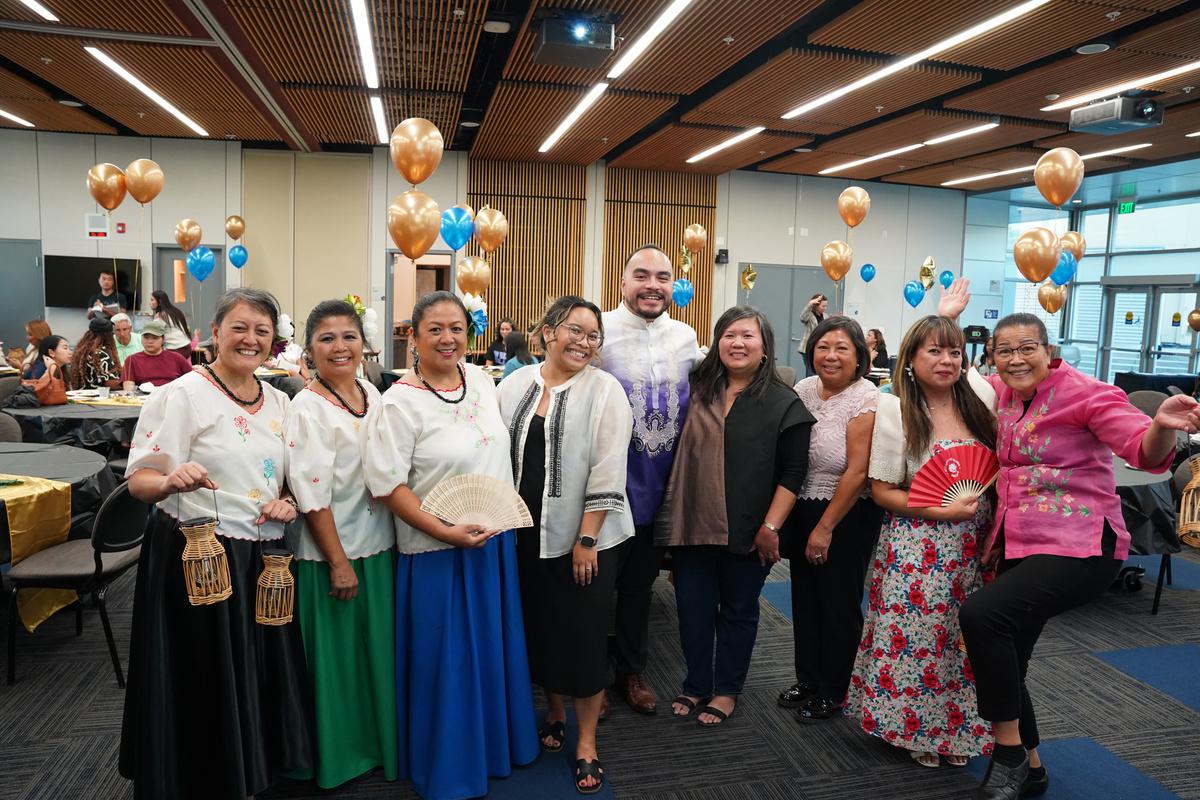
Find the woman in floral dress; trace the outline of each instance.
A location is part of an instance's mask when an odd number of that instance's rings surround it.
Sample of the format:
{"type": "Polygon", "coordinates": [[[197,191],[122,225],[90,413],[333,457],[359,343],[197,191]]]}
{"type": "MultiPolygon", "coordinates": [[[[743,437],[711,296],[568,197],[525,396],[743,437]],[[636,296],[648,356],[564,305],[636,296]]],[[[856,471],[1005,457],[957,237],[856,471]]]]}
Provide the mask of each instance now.
{"type": "Polygon", "coordinates": [[[907,486],[920,467],[932,456],[952,447],[994,446],[996,426],[989,398],[981,399],[976,392],[990,389],[968,385],[962,332],[950,318],[933,316],[918,321],[909,331],[900,347],[893,395],[880,395],[869,470],[874,499],[887,513],[872,566],[868,612],[847,697],[846,714],[858,717],[863,730],[907,751],[919,765],[937,767],[941,756],[952,766],[964,766],[968,757],[990,750],[991,730],[977,715],[973,673],[959,645],[958,609],[967,595],[981,584],[978,548],[986,535],[992,512],[988,497],[959,500],[947,506],[909,508],[907,486]]]}

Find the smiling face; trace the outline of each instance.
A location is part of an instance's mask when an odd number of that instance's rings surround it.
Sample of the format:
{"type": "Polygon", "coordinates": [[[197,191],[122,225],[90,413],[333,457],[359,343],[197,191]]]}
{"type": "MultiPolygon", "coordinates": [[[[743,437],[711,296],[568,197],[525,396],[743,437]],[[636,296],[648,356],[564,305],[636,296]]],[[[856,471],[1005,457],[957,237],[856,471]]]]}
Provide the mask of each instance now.
{"type": "Polygon", "coordinates": [[[223,317],[220,326],[212,326],[213,338],[217,345],[217,363],[235,373],[248,374],[261,365],[270,355],[275,331],[270,317],[265,313],[244,302],[239,302],[223,317]]]}
{"type": "Polygon", "coordinates": [[[813,367],[824,387],[830,390],[840,390],[854,380],[857,367],[857,353],[854,343],[844,330],[836,329],[828,332],[818,340],[813,352],[813,367]]]}
{"type": "Polygon", "coordinates": [[[626,266],[622,277],[621,288],[624,303],[629,310],[646,319],[656,319],[671,305],[673,273],[672,265],[669,257],[662,251],[648,248],[636,252],[626,266]]]}
{"type": "Polygon", "coordinates": [[[756,320],[748,317],[734,321],[722,332],[718,345],[718,353],[722,364],[729,374],[743,376],[752,374],[759,365],[764,354],[764,349],[761,331],[756,320]]]}
{"type": "Polygon", "coordinates": [[[993,356],[997,372],[1006,385],[1010,386],[1023,400],[1032,397],[1037,387],[1049,374],[1051,358],[1047,347],[1042,341],[1040,331],[1033,326],[1016,325],[1003,328],[995,333],[993,356]]]}
{"type": "Polygon", "coordinates": [[[915,378],[923,386],[942,391],[948,390],[956,383],[962,372],[963,366],[963,352],[961,346],[951,343],[938,341],[938,337],[930,336],[923,341],[911,358],[911,364],[915,378]]]}
{"type": "Polygon", "coordinates": [[[462,310],[455,302],[443,301],[430,306],[425,312],[414,333],[414,338],[417,356],[422,366],[441,371],[452,369],[465,354],[467,347],[467,320],[462,310]]]}
{"type": "Polygon", "coordinates": [[[317,326],[310,337],[311,349],[310,354],[319,375],[327,379],[352,378],[362,360],[363,348],[363,340],[355,320],[344,316],[324,318],[317,326]]]}
{"type": "Polygon", "coordinates": [[[502,342],[513,330],[513,326],[507,322],[501,322],[499,326],[499,335],[502,342]]]}
{"type": "Polygon", "coordinates": [[[564,373],[573,374],[591,363],[602,343],[602,336],[596,315],[585,307],[576,307],[571,311],[563,322],[553,329],[547,325],[541,328],[548,362],[556,369],[564,373]]]}

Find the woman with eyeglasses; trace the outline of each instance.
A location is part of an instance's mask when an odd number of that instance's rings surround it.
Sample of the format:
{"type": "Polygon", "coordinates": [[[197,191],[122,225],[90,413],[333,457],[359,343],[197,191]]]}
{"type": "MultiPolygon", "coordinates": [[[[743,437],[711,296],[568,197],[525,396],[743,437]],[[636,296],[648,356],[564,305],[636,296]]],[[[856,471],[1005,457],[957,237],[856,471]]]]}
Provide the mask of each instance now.
{"type": "Polygon", "coordinates": [[[549,710],[539,734],[544,751],[561,751],[565,740],[565,697],[572,697],[578,726],[574,773],[576,790],[584,795],[599,792],[606,780],[596,747],[596,729],[606,686],[612,682],[607,659],[607,634],[621,550],[635,533],[625,494],[626,468],[633,416],[622,387],[614,377],[592,365],[604,340],[600,309],[578,296],[565,296],[551,306],[537,329],[547,360],[539,366],[516,371],[497,390],[501,412],[512,442],[512,465],[515,482],[532,515],[534,525],[516,532],[521,592],[532,681],[545,689],[549,710]]]}
{"type": "Polygon", "coordinates": [[[1112,582],[1128,554],[1130,538],[1124,525],[1113,473],[1113,453],[1133,467],[1157,473],[1169,468],[1176,446],[1176,431],[1196,432],[1200,425],[1200,409],[1195,399],[1182,394],[1166,399],[1152,420],[1130,404],[1122,390],[1091,377],[1050,356],[1047,331],[1041,320],[1031,314],[1013,314],[999,321],[995,329],[993,355],[998,375],[988,378],[997,391],[999,476],[996,522],[983,554],[984,562],[998,561],[998,578],[966,599],[959,617],[976,679],[979,714],[994,725],[995,745],[987,775],[974,795],[977,800],[1009,800],[1044,792],[1050,781],[1037,753],[1038,729],[1025,675],[1035,645],[1047,620],[1097,598],[1112,582]]]}

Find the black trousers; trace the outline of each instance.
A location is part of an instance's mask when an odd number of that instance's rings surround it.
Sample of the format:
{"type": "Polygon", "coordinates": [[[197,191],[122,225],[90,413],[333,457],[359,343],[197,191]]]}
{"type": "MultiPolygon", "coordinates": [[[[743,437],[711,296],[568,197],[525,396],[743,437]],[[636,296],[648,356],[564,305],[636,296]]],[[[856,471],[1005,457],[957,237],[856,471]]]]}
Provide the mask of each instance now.
{"type": "Polygon", "coordinates": [[[799,499],[789,520],[789,532],[782,543],[782,555],[790,559],[791,595],[796,679],[815,688],[820,697],[840,706],[846,694],[863,626],[862,602],[865,578],[881,528],[882,512],[870,499],[859,499],[834,529],[827,557],[821,566],[810,564],[804,556],[808,538],[830,501],[799,499]]]}
{"type": "Polygon", "coordinates": [[[637,525],[634,536],[619,546],[616,585],[615,636],[610,639],[609,653],[617,676],[642,674],[645,670],[648,654],[648,621],[653,585],[661,569],[664,548],[654,547],[652,524],[637,525]]]}
{"type": "Polygon", "coordinates": [[[1039,742],[1035,713],[1025,682],[1028,665],[1036,643],[1046,623],[1050,618],[1095,599],[1111,584],[1120,568],[1122,562],[1110,556],[1079,558],[1035,554],[1026,558],[1002,561],[997,579],[969,596],[960,609],[959,621],[975,676],[979,715],[989,721],[1019,720],[1022,745],[1032,750],[1039,742]]]}

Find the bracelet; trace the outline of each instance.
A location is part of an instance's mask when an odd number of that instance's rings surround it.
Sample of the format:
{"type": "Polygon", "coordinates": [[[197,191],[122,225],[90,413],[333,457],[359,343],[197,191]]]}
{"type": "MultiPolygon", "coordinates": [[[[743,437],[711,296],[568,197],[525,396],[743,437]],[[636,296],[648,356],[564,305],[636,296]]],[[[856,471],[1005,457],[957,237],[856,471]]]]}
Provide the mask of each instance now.
{"type": "Polygon", "coordinates": [[[297,502],[294,497],[289,495],[290,496],[282,497],[281,499],[288,504],[299,514],[300,510],[297,502]]]}
{"type": "Polygon", "coordinates": [[[773,532],[777,534],[780,532],[780,528],[766,521],[762,522],[762,526],[773,532]]]}

